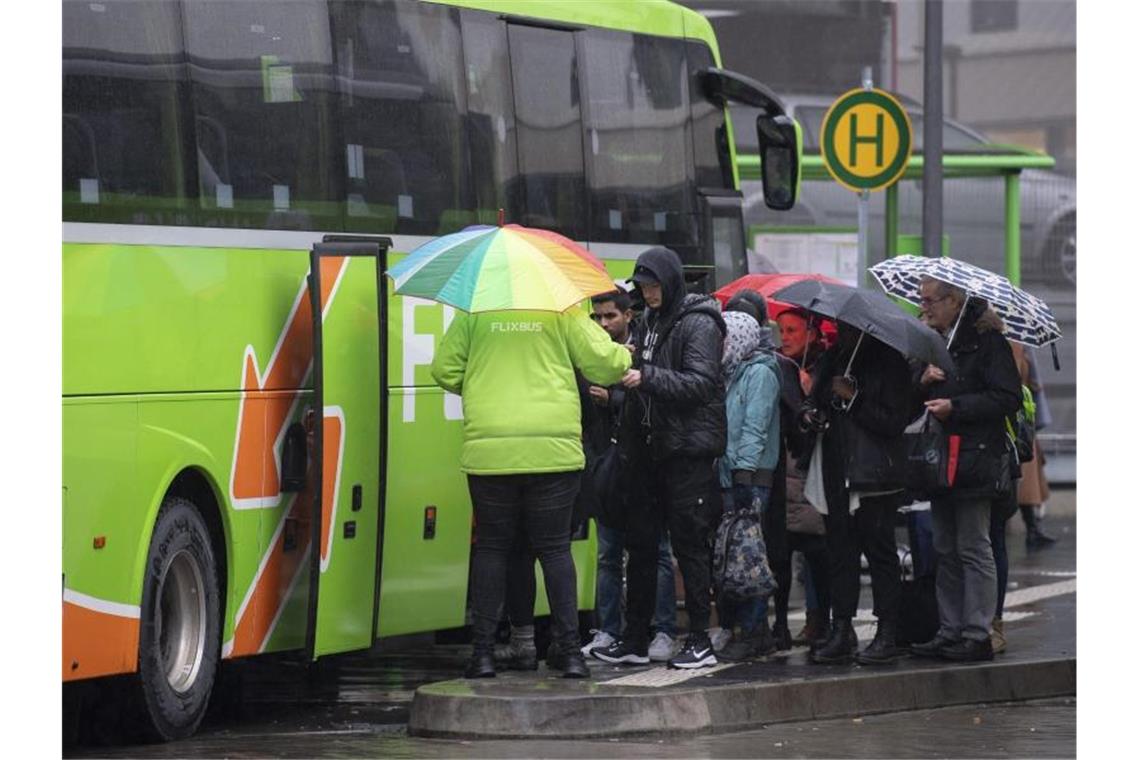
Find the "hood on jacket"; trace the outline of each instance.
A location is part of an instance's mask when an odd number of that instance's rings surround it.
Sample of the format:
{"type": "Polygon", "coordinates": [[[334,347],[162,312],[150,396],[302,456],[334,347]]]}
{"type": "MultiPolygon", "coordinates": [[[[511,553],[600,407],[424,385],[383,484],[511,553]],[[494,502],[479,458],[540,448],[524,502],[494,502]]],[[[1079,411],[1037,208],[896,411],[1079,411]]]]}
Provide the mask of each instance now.
{"type": "Polygon", "coordinates": [[[739,367],[762,351],[761,328],[757,321],[748,313],[741,311],[727,311],[722,314],[726,327],[722,359],[722,371],[726,384],[730,382],[739,367]]]}
{"type": "Polygon", "coordinates": [[[640,267],[648,270],[662,285],[662,304],[660,308],[652,311],[660,312],[658,316],[671,316],[675,314],[685,298],[686,292],[681,259],[676,252],[666,247],[655,246],[641,253],[635,262],[635,273],[640,267]]]}
{"type": "Polygon", "coordinates": [[[963,306],[961,315],[957,327],[948,343],[948,347],[952,344],[954,348],[963,349],[969,349],[976,345],[980,334],[988,331],[992,331],[1000,334],[1004,332],[1005,327],[1000,317],[989,305],[988,301],[980,297],[971,295],[963,306]]]}

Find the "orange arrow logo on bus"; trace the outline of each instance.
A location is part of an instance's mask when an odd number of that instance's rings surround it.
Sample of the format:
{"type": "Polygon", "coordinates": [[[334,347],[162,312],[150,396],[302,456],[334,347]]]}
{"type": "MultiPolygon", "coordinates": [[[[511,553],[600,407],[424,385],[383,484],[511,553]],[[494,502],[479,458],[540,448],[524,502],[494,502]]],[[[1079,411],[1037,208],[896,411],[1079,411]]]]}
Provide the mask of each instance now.
{"type": "MultiPolygon", "coordinates": [[[[280,503],[280,445],[289,421],[294,416],[301,390],[311,370],[313,357],[313,318],[307,277],[295,300],[289,318],[263,374],[259,373],[256,356],[252,345],[246,348],[242,384],[242,398],[230,485],[231,500],[235,509],[274,507],[280,503]]],[[[348,257],[326,257],[321,259],[321,308],[324,313],[346,267],[348,257]]]]}

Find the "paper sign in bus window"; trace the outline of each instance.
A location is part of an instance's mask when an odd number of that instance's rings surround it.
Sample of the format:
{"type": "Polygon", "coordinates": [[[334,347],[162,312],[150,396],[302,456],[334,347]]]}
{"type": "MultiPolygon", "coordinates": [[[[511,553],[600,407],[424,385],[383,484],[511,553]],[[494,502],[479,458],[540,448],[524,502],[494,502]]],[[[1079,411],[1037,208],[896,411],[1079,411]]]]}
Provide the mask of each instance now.
{"type": "Polygon", "coordinates": [[[274,209],[281,211],[288,210],[290,205],[290,194],[288,186],[275,184],[273,187],[273,197],[274,209]]]}
{"type": "Polygon", "coordinates": [[[233,208],[233,190],[232,185],[222,183],[218,183],[215,190],[216,200],[216,204],[218,208],[233,208]]]}
{"type": "Polygon", "coordinates": [[[347,144],[346,149],[348,172],[349,179],[365,179],[364,159],[363,146],[358,144],[347,144]]]}
{"type": "Polygon", "coordinates": [[[82,178],[79,180],[80,190],[80,202],[86,204],[99,204],[99,180],[96,178],[82,178]]]}
{"type": "Polygon", "coordinates": [[[398,196],[398,216],[402,218],[414,218],[413,207],[413,197],[409,195],[404,195],[402,194],[398,196]]]}

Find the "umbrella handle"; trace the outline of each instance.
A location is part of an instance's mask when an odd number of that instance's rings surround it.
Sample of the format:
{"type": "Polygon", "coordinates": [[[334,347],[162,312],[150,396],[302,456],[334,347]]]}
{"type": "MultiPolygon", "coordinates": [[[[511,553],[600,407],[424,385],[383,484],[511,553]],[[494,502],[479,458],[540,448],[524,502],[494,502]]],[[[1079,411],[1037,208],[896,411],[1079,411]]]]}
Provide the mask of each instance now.
{"type": "Polygon", "coordinates": [[[1060,371],[1060,364],[1056,347],[1056,341],[1050,344],[1052,359],[1054,367],[1056,371],[1060,371]]]}

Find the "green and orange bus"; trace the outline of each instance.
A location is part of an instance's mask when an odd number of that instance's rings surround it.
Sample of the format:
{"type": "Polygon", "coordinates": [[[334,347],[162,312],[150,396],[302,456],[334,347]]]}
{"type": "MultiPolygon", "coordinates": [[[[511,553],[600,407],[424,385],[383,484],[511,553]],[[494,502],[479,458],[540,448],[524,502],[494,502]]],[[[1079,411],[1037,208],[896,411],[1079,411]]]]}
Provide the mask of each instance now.
{"type": "MultiPolygon", "coordinates": [[[[798,155],[795,126],[765,87],[722,69],[710,25],[700,15],[669,2],[316,0],[63,2],[63,681],[130,673],[151,734],[167,739],[190,735],[202,718],[220,660],[288,649],[320,656],[369,647],[385,637],[464,626],[472,525],[466,484],[457,467],[462,403],[433,385],[428,371],[435,347],[454,312],[438,304],[392,295],[385,266],[431,237],[498,219],[557,230],[594,250],[617,277],[629,275],[635,255],[651,244],[669,245],[681,254],[694,287],[708,288],[744,272],[745,251],[728,101],[762,106],[759,129],[770,203],[787,209],[794,201],[798,155]]],[[[574,542],[582,608],[593,607],[593,537],[574,542]]]]}

